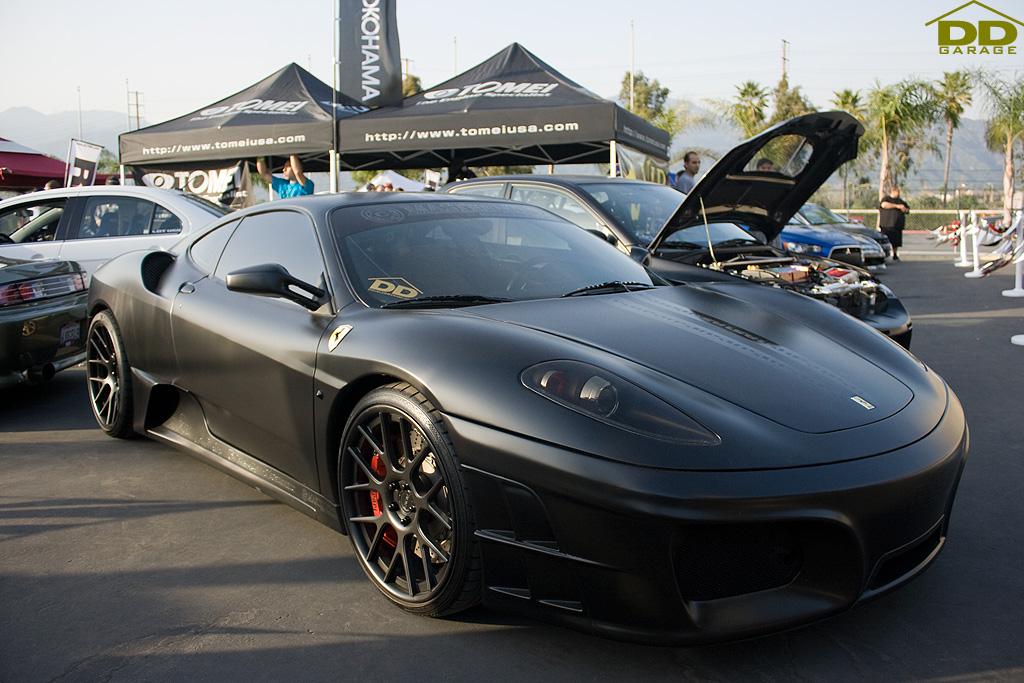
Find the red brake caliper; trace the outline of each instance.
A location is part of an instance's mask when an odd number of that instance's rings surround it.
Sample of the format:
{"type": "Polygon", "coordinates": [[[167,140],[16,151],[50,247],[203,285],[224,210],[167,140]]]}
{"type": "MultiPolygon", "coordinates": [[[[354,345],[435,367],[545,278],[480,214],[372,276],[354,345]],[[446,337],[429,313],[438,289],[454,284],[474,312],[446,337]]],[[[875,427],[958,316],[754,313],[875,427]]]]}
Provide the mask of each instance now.
{"type": "MultiPolygon", "coordinates": [[[[383,506],[383,501],[379,492],[375,491],[370,491],[370,501],[372,510],[375,517],[382,515],[384,511],[383,506]]],[[[386,474],[386,470],[384,464],[378,455],[374,455],[370,464],[377,476],[383,478],[386,474]]],[[[390,527],[385,530],[383,539],[387,544],[393,547],[397,546],[397,536],[394,528],[390,527]]]]}

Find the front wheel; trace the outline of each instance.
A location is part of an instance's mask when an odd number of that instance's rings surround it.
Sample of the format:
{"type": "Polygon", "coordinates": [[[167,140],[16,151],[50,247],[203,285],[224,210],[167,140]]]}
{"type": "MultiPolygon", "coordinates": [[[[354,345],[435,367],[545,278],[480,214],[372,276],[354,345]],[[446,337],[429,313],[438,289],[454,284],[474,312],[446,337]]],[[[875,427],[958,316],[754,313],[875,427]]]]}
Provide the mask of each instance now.
{"type": "Polygon", "coordinates": [[[101,311],[91,321],[87,337],[87,354],[86,361],[89,396],[94,415],[99,425],[108,435],[119,438],[128,438],[134,435],[132,426],[133,418],[133,397],[130,374],[130,367],[127,361],[119,327],[110,311],[101,311]]]}
{"type": "Polygon", "coordinates": [[[441,616],[465,609],[479,602],[481,586],[479,547],[473,536],[471,508],[453,447],[437,411],[425,397],[408,384],[397,383],[372,391],[357,404],[346,426],[341,447],[339,477],[344,523],[362,566],[377,588],[389,599],[407,611],[428,616],[441,616]]]}

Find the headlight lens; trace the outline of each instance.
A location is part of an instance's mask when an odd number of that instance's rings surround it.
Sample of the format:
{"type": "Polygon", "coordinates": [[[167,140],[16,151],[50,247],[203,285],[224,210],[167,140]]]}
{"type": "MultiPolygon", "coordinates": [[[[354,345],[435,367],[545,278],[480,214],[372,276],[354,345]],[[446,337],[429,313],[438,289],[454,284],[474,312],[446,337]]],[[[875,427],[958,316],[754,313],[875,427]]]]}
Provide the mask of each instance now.
{"type": "Polygon", "coordinates": [[[821,246],[796,242],[784,241],[783,244],[785,249],[797,253],[821,253],[822,249],[821,246]]]}
{"type": "Polygon", "coordinates": [[[522,373],[521,380],[527,388],[564,407],[619,429],[669,442],[694,445],[718,445],[721,439],[696,421],[663,400],[634,384],[614,374],[586,363],[577,361],[559,360],[546,362],[530,367],[522,373]]]}

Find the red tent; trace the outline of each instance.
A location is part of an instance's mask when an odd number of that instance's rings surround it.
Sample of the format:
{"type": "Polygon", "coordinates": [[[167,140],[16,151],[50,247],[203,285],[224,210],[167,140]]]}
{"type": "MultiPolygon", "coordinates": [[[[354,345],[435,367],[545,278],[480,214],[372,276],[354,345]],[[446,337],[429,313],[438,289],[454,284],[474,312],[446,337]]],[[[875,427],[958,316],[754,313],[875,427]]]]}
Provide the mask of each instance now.
{"type": "Polygon", "coordinates": [[[0,182],[0,188],[9,189],[27,189],[43,187],[47,181],[55,179],[63,183],[66,171],[66,164],[9,140],[0,138],[0,182]]]}

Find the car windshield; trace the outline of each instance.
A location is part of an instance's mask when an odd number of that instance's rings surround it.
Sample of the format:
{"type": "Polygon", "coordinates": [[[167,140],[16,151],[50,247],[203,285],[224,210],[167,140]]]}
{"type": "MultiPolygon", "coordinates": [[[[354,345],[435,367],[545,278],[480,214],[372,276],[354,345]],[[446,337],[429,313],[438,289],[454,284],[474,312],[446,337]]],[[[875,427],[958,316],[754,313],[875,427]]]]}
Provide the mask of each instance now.
{"type": "Polygon", "coordinates": [[[683,201],[685,195],[670,187],[653,183],[609,182],[581,183],[581,188],[596,200],[618,223],[632,238],[634,244],[645,246],[651,243],[661,229],[683,201]]]}
{"type": "Polygon", "coordinates": [[[330,214],[330,224],[351,286],[369,306],[379,307],[453,305],[462,306],[502,301],[604,293],[646,288],[661,282],[645,268],[609,244],[546,211],[531,206],[501,202],[428,201],[340,207],[330,214]]]}
{"type": "Polygon", "coordinates": [[[815,204],[805,204],[799,211],[800,215],[812,225],[831,225],[847,223],[847,220],[823,206],[815,204]]]}
{"type": "Polygon", "coordinates": [[[670,234],[661,244],[662,248],[704,249],[710,246],[742,246],[748,244],[761,244],[765,242],[735,223],[710,223],[706,225],[702,224],[685,227],[670,234]]]}

